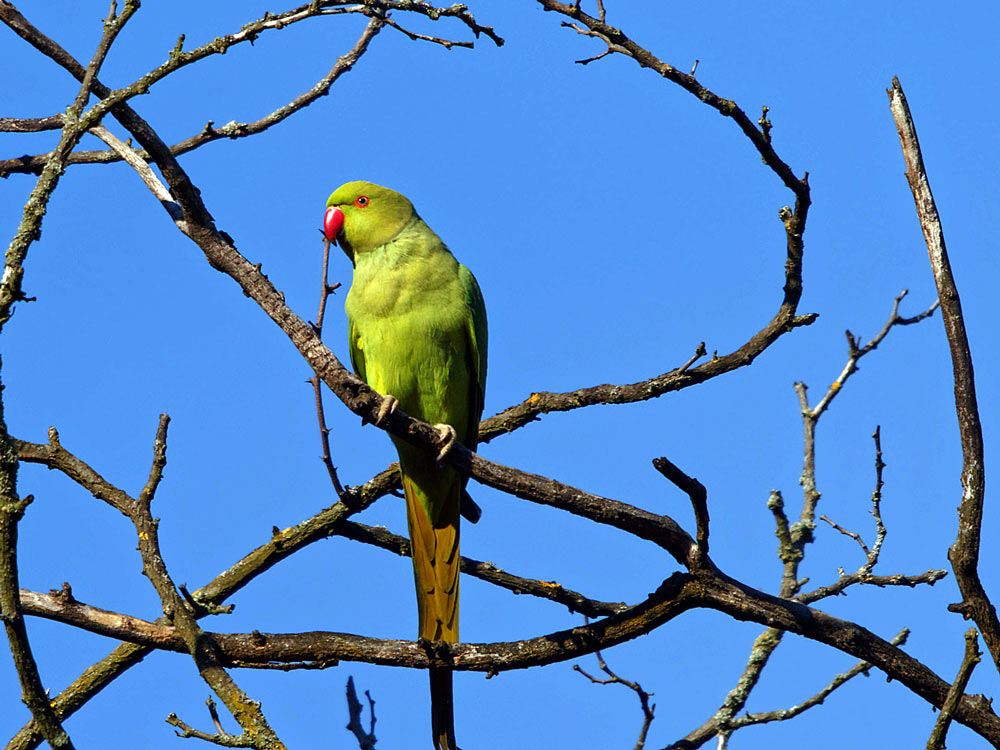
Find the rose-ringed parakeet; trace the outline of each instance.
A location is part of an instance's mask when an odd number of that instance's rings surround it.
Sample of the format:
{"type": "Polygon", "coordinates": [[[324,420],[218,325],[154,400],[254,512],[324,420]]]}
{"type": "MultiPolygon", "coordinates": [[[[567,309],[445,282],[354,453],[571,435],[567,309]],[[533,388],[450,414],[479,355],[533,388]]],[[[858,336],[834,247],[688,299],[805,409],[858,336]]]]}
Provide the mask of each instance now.
{"type": "MultiPolygon", "coordinates": [[[[457,438],[470,450],[476,449],[479,421],[483,408],[487,358],[487,328],[484,301],[472,272],[458,262],[438,236],[423,222],[406,196],[372,183],[357,181],[340,186],[328,199],[323,232],[330,241],[338,241],[354,264],[353,281],[345,305],[348,318],[351,362],[357,375],[385,398],[377,422],[398,405],[410,416],[436,426],[440,435],[438,456],[393,437],[398,454],[406,505],[418,605],[420,638],[432,641],[458,642],[459,554],[460,509],[464,500],[475,507],[464,491],[468,477],[440,461],[457,438]]],[[[430,669],[433,738],[436,749],[455,750],[451,670],[439,667],[430,669]]],[[[463,514],[478,518],[478,508],[463,514]]]]}

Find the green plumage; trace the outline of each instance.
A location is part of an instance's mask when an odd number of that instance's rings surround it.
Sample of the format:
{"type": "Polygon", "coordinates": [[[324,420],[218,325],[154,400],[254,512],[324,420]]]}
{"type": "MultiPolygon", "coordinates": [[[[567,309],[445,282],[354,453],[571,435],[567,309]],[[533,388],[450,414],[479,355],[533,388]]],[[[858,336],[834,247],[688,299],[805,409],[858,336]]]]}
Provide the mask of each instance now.
{"type": "MultiPolygon", "coordinates": [[[[333,192],[326,206],[341,209],[345,217],[338,240],[354,264],[354,278],[345,306],[348,317],[351,360],[356,373],[378,393],[395,397],[406,414],[434,425],[451,425],[464,445],[475,451],[485,388],[487,349],[486,313],[482,296],[473,274],[457,261],[437,235],[420,219],[409,200],[394,191],[366,182],[350,182],[333,192]]],[[[467,478],[448,465],[438,465],[434,455],[393,437],[399,456],[407,509],[419,615],[419,636],[431,640],[458,642],[459,536],[459,510],[467,478]]],[[[454,748],[450,670],[431,669],[432,717],[435,748],[454,748]]]]}

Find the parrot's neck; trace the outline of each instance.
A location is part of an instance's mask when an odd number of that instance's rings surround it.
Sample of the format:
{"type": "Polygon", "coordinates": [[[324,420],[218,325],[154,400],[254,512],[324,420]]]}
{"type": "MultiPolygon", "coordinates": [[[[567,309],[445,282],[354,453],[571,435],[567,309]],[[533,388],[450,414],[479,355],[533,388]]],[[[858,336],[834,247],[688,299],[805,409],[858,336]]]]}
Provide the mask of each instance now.
{"type": "Polygon", "coordinates": [[[415,214],[413,218],[388,242],[355,256],[355,270],[370,273],[374,271],[390,271],[436,258],[441,252],[450,256],[450,252],[437,235],[415,214]]]}
{"type": "Polygon", "coordinates": [[[406,225],[393,240],[357,256],[353,275],[352,286],[345,303],[349,316],[357,320],[371,317],[380,318],[407,313],[438,304],[438,295],[454,286],[458,273],[458,262],[436,234],[418,217],[406,225]]]}

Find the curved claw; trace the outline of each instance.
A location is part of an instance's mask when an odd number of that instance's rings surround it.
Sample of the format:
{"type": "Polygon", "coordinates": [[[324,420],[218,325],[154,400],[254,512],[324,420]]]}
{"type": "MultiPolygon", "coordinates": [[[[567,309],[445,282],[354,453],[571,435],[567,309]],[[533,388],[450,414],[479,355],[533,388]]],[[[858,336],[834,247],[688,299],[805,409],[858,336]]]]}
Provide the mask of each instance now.
{"type": "Polygon", "coordinates": [[[439,451],[436,460],[439,464],[445,458],[452,449],[457,440],[457,431],[451,425],[445,424],[437,424],[433,427],[438,433],[438,438],[436,442],[439,447],[439,451]]]}
{"type": "Polygon", "coordinates": [[[393,413],[397,410],[399,404],[397,399],[393,396],[387,393],[382,400],[375,418],[374,425],[380,425],[385,418],[393,413]]]}

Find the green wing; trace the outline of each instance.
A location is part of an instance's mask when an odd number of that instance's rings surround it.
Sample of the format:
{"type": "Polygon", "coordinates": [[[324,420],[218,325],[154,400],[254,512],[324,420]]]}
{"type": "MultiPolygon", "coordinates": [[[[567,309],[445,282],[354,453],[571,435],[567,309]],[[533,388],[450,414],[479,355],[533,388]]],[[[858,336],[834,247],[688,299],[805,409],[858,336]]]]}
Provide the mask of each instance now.
{"type": "Polygon", "coordinates": [[[467,325],[468,348],[467,363],[470,372],[475,374],[470,385],[469,404],[469,425],[467,434],[463,438],[463,443],[470,450],[475,451],[478,441],[478,424],[483,411],[487,369],[487,356],[488,340],[486,310],[482,294],[474,276],[464,265],[460,265],[459,276],[471,315],[467,325]]]}
{"type": "Polygon", "coordinates": [[[352,366],[355,373],[362,381],[367,382],[364,353],[360,338],[353,320],[349,318],[348,323],[348,332],[350,356],[352,366]]]}

